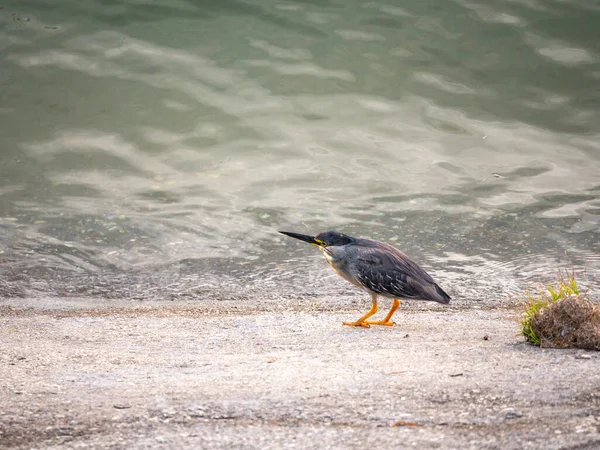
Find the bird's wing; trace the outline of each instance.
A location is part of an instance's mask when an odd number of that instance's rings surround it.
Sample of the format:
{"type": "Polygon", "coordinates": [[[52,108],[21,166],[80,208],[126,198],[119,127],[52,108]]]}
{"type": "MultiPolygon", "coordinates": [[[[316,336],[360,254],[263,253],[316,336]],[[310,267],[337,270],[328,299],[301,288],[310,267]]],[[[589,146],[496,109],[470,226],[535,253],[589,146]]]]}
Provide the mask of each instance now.
{"type": "Polygon", "coordinates": [[[359,264],[356,264],[357,278],[363,286],[376,293],[387,296],[407,298],[421,298],[424,294],[423,290],[424,286],[434,283],[432,278],[422,269],[403,254],[393,247],[394,252],[383,251],[377,248],[363,248],[357,258],[359,264]]]}

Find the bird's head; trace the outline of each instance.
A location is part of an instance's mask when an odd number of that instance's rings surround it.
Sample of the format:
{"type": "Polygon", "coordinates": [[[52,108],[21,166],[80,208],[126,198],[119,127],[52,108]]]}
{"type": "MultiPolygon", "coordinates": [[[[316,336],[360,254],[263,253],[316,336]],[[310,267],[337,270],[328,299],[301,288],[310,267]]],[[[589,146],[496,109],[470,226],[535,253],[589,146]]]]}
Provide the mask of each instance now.
{"type": "Polygon", "coordinates": [[[342,246],[350,244],[354,242],[354,238],[335,231],[328,231],[320,233],[315,236],[312,236],[289,232],[280,231],[280,233],[302,241],[310,243],[323,249],[324,248],[334,246],[342,246]]]}

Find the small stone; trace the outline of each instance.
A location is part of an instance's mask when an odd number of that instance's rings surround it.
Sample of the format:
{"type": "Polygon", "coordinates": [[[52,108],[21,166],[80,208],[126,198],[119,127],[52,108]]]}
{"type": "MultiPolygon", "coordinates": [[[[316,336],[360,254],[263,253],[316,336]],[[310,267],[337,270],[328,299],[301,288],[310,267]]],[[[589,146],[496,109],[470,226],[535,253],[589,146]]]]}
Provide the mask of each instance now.
{"type": "Polygon", "coordinates": [[[131,405],[125,404],[115,404],[112,406],[116,409],[127,409],[131,408],[131,405]]]}
{"type": "Polygon", "coordinates": [[[515,411],[508,411],[505,415],[505,419],[514,419],[523,417],[523,414],[519,412],[515,411]]]}
{"type": "Polygon", "coordinates": [[[583,353],[584,354],[579,354],[574,357],[577,359],[591,359],[591,355],[583,353]]]}

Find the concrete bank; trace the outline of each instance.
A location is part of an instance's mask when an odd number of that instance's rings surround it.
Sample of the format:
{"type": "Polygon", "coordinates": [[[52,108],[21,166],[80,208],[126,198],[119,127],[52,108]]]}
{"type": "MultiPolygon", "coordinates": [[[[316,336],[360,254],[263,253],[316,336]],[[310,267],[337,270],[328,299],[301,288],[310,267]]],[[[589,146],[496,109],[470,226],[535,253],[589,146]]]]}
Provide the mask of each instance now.
{"type": "Polygon", "coordinates": [[[578,350],[544,350],[526,345],[517,333],[517,309],[446,308],[422,303],[405,304],[395,318],[397,326],[359,329],[341,326],[341,322],[359,316],[362,310],[323,309],[317,302],[277,311],[223,302],[205,307],[203,302],[142,304],[107,302],[91,309],[89,300],[0,299],[0,447],[5,448],[359,448],[503,448],[585,449],[600,448],[600,354],[578,350]]]}

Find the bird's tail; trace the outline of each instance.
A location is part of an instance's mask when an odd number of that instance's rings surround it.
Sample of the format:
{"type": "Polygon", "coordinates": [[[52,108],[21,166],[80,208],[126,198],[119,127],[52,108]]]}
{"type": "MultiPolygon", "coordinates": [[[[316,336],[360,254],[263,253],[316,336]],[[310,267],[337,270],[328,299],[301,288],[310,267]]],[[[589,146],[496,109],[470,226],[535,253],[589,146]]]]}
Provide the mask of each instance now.
{"type": "Polygon", "coordinates": [[[444,291],[435,283],[431,283],[426,286],[422,286],[422,295],[421,299],[433,301],[444,304],[448,304],[451,299],[449,295],[444,291]]]}
{"type": "Polygon", "coordinates": [[[451,298],[449,295],[436,284],[434,284],[433,300],[440,303],[444,304],[448,304],[450,302],[451,298]]]}

